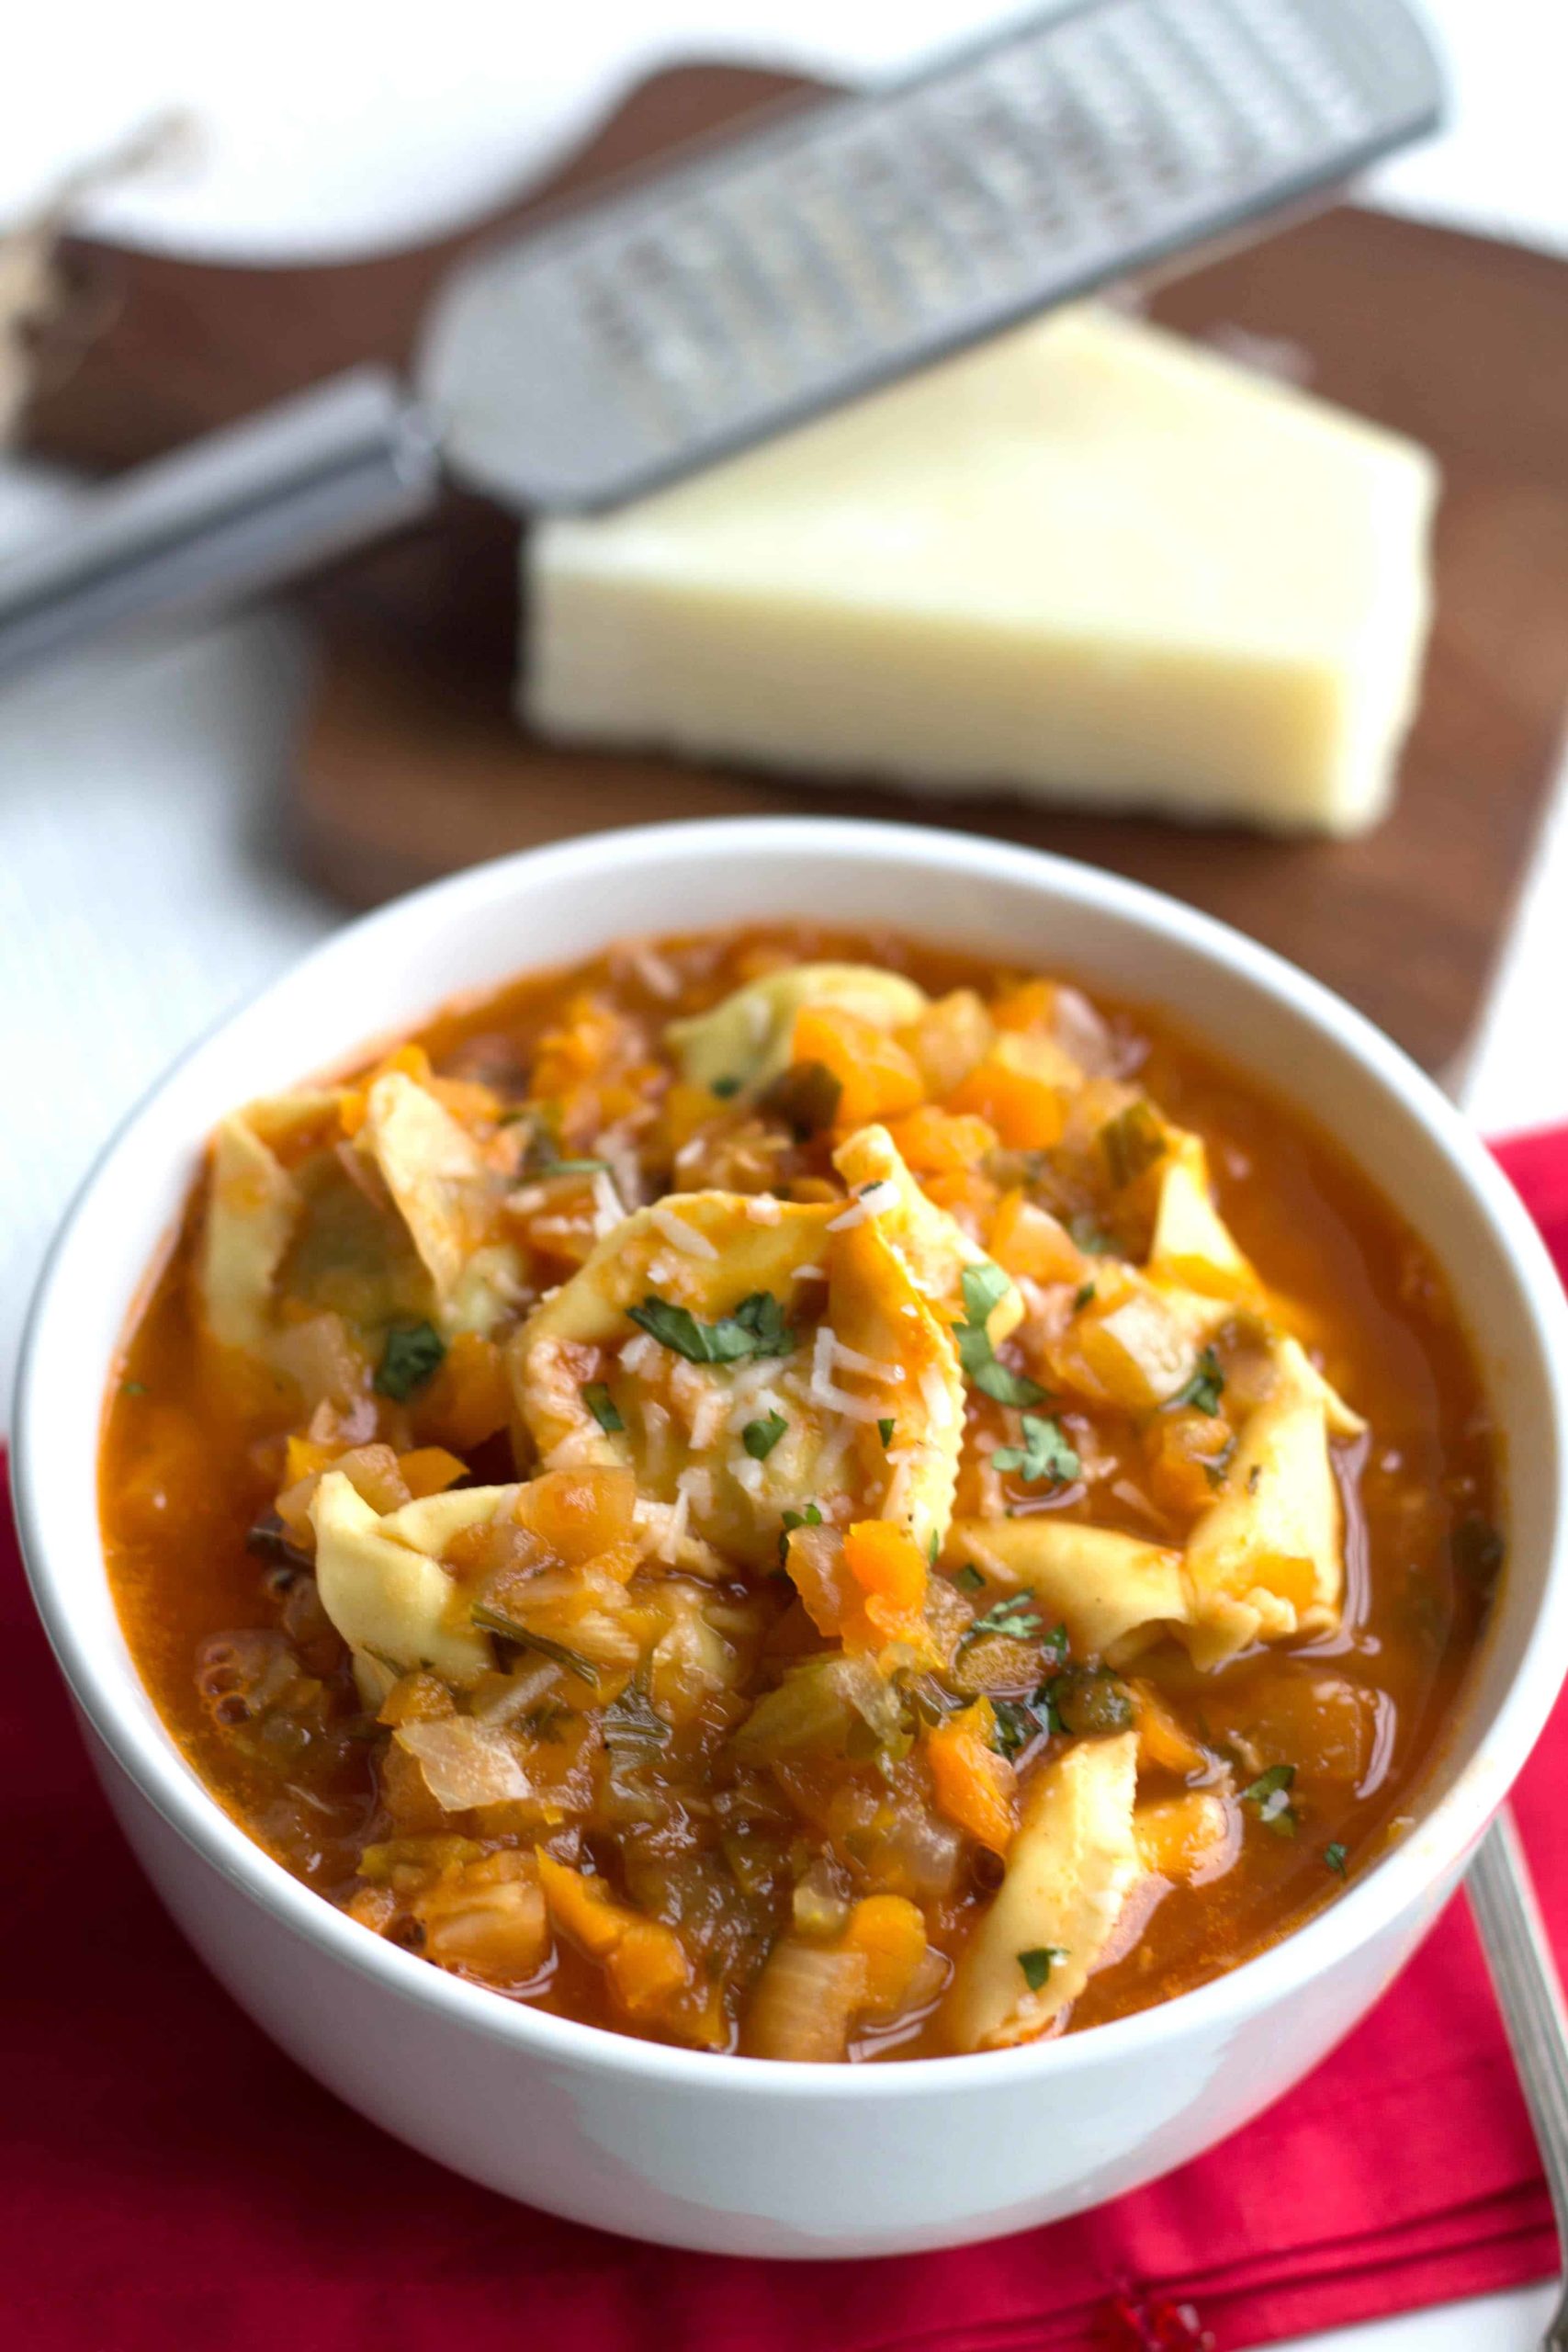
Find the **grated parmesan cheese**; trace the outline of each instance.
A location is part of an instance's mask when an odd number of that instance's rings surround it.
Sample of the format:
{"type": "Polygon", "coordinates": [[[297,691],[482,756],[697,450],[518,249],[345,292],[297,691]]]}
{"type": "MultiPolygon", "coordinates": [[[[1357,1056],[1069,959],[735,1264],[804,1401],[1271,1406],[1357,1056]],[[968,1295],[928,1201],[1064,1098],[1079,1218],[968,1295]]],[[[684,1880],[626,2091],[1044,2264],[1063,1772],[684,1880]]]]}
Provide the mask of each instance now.
{"type": "Polygon", "coordinates": [[[673,1247],[694,1258],[716,1261],[719,1253],[713,1241],[683,1220],[677,1212],[661,1203],[653,1207],[649,1213],[651,1222],[673,1247]]]}
{"type": "Polygon", "coordinates": [[[651,948],[642,947],[633,953],[630,959],[633,968],[650,992],[667,1001],[674,999],[680,992],[679,978],[668,962],[651,948]]]}
{"type": "Polygon", "coordinates": [[[624,1220],[626,1214],[613,1179],[607,1171],[601,1170],[594,1172],[592,1189],[593,1206],[593,1228],[596,1238],[603,1238],[624,1220]]]}
{"type": "Polygon", "coordinates": [[[899,1196],[897,1186],[888,1180],[879,1180],[871,1183],[835,1217],[828,1223],[825,1230],[831,1233],[852,1228],[867,1219],[878,1217],[897,1204],[899,1196]]]}
{"type": "Polygon", "coordinates": [[[944,1430],[952,1427],[954,1416],[952,1398],[935,1365],[928,1364],[921,1368],[920,1384],[922,1397],[932,1429],[944,1430]]]}
{"type": "Polygon", "coordinates": [[[747,1199],[744,1213],[749,1221],[766,1227],[774,1227],[780,1223],[782,1216],[782,1204],[769,1193],[750,1196],[747,1199]]]}
{"type": "Polygon", "coordinates": [[[645,1374],[660,1355],[660,1343],[648,1333],[639,1332],[635,1338],[624,1343],[620,1352],[620,1361],[623,1368],[637,1375],[645,1374]]]}

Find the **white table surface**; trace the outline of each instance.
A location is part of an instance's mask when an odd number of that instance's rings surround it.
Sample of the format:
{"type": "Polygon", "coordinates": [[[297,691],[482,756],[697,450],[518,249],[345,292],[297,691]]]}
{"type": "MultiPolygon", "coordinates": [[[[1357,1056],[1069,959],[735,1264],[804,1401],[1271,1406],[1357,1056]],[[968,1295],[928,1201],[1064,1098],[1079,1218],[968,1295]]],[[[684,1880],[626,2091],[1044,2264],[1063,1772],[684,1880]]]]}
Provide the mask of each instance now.
{"type": "MultiPolygon", "coordinates": [[[[409,0],[275,0],[259,39],[201,0],[144,0],[134,11],[97,11],[89,44],[73,10],[29,11],[0,86],[0,222],[18,213],[60,172],[173,99],[196,115],[198,135],[185,163],[103,205],[102,225],[152,244],[253,257],[371,249],[460,220],[521,182],[658,57],[724,53],[864,71],[994,17],[978,0],[797,0],[787,13],[755,0],[656,6],[607,0],[546,37],[533,9],[510,0],[445,0],[438,19],[409,0]]],[[[110,1127],[180,1046],[342,918],[288,870],[274,812],[310,653],[293,622],[266,612],[200,631],[101,650],[0,691],[0,990],[9,1094],[29,1115],[0,1123],[0,1398],[40,1254],[73,1184],[110,1127]]],[[[1568,247],[1568,191],[1559,123],[1568,28],[1557,0],[1431,0],[1460,87],[1457,125],[1446,138],[1376,176],[1377,201],[1568,247]]],[[[1568,810],[1558,794],[1464,1090],[1468,1108],[1489,1133],[1568,1116],[1568,1055],[1542,1048],[1542,1010],[1568,1000],[1568,810]]],[[[1297,2352],[1535,2352],[1553,2298],[1544,2288],[1303,2340],[1297,2352]]],[[[0,543],[41,526],[66,493],[23,468],[0,466],[0,543]]]]}

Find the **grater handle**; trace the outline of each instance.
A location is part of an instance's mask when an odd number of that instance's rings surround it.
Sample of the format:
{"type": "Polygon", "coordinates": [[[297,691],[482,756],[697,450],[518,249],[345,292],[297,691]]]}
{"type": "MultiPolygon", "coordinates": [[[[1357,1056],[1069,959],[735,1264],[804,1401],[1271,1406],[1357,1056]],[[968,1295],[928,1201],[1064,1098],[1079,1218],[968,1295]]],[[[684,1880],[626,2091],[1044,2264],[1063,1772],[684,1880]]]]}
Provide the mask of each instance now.
{"type": "Polygon", "coordinates": [[[442,471],[434,431],[407,390],[389,370],[358,368],[87,493],[76,517],[0,561],[0,679],[127,623],[229,605],[430,513],[439,494],[442,471]]]}

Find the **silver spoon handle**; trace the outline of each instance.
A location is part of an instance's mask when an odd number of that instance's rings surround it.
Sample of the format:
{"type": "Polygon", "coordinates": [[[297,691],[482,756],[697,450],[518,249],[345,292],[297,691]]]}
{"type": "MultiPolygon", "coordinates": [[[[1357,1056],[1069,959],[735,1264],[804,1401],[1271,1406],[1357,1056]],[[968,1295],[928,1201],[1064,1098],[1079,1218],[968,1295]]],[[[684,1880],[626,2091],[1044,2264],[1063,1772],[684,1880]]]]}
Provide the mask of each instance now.
{"type": "Polygon", "coordinates": [[[1468,1871],[1467,1891],[1530,2115],[1553,2206],[1561,2243],[1568,2248],[1568,2017],[1555,1964],[1511,1811],[1504,1805],[1483,1839],[1468,1871]]]}

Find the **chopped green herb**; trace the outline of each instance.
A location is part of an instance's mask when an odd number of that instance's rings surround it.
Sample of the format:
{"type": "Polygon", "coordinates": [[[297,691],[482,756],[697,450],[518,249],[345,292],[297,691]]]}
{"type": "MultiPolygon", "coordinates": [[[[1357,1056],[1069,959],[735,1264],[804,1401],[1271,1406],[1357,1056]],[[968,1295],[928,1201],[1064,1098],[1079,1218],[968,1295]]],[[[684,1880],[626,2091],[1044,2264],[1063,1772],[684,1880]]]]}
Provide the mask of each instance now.
{"type": "Polygon", "coordinates": [[[937,1564],[942,1546],[942,1538],[939,1531],[933,1528],[928,1540],[927,1552],[929,1565],[934,1569],[937,1564]]]}
{"type": "Polygon", "coordinates": [[[1224,1374],[1213,1347],[1205,1347],[1199,1358],[1197,1368],[1190,1379],[1168,1401],[1173,1408],[1190,1406],[1211,1417],[1218,1414],[1225,1383],[1224,1374]]]}
{"type": "Polygon", "coordinates": [[[730,1099],[739,1092],[743,1081],[739,1076],[726,1075],[712,1081],[710,1090],[715,1096],[722,1100],[730,1099]]]}
{"type": "Polygon", "coordinates": [[[994,1467],[1000,1471],[1017,1473],[1025,1484],[1047,1480],[1065,1485],[1078,1477],[1081,1461],[1056,1419],[1025,1412],[1021,1418],[1022,1445],[997,1448],[990,1456],[994,1467]]]}
{"type": "Polygon", "coordinates": [[[896,1428],[895,1417],[886,1417],[878,1419],[876,1424],[883,1447],[886,1451],[891,1446],[896,1428]]]}
{"type": "Polygon", "coordinates": [[[652,1752],[667,1745],[672,1728],[669,1721],[654,1707],[644,1687],[635,1679],[605,1708],[601,1719],[606,1747],[626,1751],[628,1760],[647,1760],[652,1752]]]}
{"type": "Polygon", "coordinates": [[[1481,1514],[1471,1513],[1458,1522],[1451,1538],[1451,1551],[1455,1566],[1464,1577],[1483,1588],[1493,1583],[1502,1565],[1506,1548],[1502,1532],[1481,1514]]]}
{"type": "Polygon", "coordinates": [[[794,1349],[795,1334],[785,1321],[780,1301],[771,1293],[757,1292],[744,1298],[729,1316],[705,1324],[685,1308],[650,1295],[626,1311],[630,1318],[662,1345],[695,1363],[724,1363],[786,1354],[794,1349]]]}
{"type": "Polygon", "coordinates": [[[1010,1288],[1010,1279],[1001,1268],[987,1260],[964,1268],[961,1277],[961,1287],[967,1320],[983,1324],[1010,1288]]]}
{"type": "Polygon", "coordinates": [[[1068,1219],[1068,1232],[1078,1250],[1088,1255],[1112,1256],[1117,1254],[1118,1245],[1113,1236],[1110,1235],[1092,1214],[1081,1211],[1068,1219]]]}
{"type": "Polygon", "coordinates": [[[1073,1309],[1076,1314],[1081,1313],[1097,1296],[1095,1284],[1091,1282],[1083,1284],[1075,1294],[1073,1303],[1073,1309]]]}
{"type": "Polygon", "coordinates": [[[377,1391],[399,1402],[404,1402],[433,1375],[446,1353],[445,1341],[428,1321],[393,1324],[388,1330],[381,1359],[373,1385],[377,1391]]]}
{"type": "Polygon", "coordinates": [[[1043,1623],[1028,1595],[1011,1595],[999,1600],[983,1615],[976,1618],[966,1629],[958,1645],[960,1654],[975,1641],[993,1635],[1014,1640],[1027,1640],[1039,1634],[1043,1623]]]}
{"type": "Polygon", "coordinates": [[[954,1337],[963,1370],[972,1384],[995,1400],[1012,1407],[1029,1407],[1043,1401],[1046,1392],[1028,1377],[1014,1373],[997,1359],[986,1325],[990,1314],[1010,1287],[1009,1277],[989,1261],[965,1267],[960,1281],[967,1319],[954,1327],[954,1337]]]}
{"type": "Polygon", "coordinates": [[[1067,1629],[1065,1623],[1059,1623],[1044,1639],[1044,1646],[1047,1663],[1060,1667],[1066,1663],[1069,1654],[1070,1645],[1067,1629]]]}
{"type": "Polygon", "coordinates": [[[587,1384],[582,1391],[583,1401],[602,1430],[607,1433],[624,1432],[626,1423],[614,1401],[607,1385],[602,1382],[587,1384]]]}
{"type": "Polygon", "coordinates": [[[985,1589],[986,1579],[981,1571],[972,1564],[966,1564],[955,1573],[953,1581],[960,1589],[971,1594],[977,1594],[985,1589]]]}
{"type": "Polygon", "coordinates": [[[1111,1182],[1118,1190],[1127,1186],[1167,1153],[1165,1132],[1148,1102],[1141,1100],[1132,1102],[1100,1130],[1099,1141],[1111,1182]]]}
{"type": "Polygon", "coordinates": [[[1234,1437],[1224,1444],[1217,1454],[1204,1461],[1202,1466],[1206,1479],[1211,1487],[1217,1491],[1223,1488],[1236,1449],[1234,1437]]]}
{"type": "Polygon", "coordinates": [[[1241,1802],[1252,1807],[1260,1822],[1277,1835],[1289,1838],[1296,1834],[1297,1817],[1290,1803],[1289,1793],[1295,1777],[1295,1767],[1282,1763],[1268,1769],[1240,1792],[1241,1802]]]}
{"type": "Polygon", "coordinates": [[[145,1384],[134,1379],[126,1379],[120,1383],[120,1394],[127,1396],[136,1397],[147,1396],[148,1390],[145,1384]]]}
{"type": "Polygon", "coordinates": [[[553,1159],[542,1164],[536,1172],[539,1177],[546,1180],[554,1178],[607,1172],[611,1163],[603,1158],[580,1157],[566,1159],[553,1159]]]}
{"type": "Polygon", "coordinates": [[[593,1690],[598,1688],[599,1669],[593,1662],[569,1646],[532,1631],[503,1612],[480,1602],[471,1611],[472,1622],[478,1627],[558,1664],[586,1682],[593,1690]]]}
{"type": "Polygon", "coordinates": [[[741,1433],[744,1449],[753,1460],[764,1461],[786,1430],[788,1424],[784,1416],[776,1410],[771,1410],[766,1417],[745,1424],[741,1433]]]}
{"type": "Polygon", "coordinates": [[[1323,1859],[1326,1866],[1335,1873],[1343,1879],[1347,1876],[1348,1850],[1343,1844],[1336,1841],[1324,1848],[1323,1859]]]}
{"type": "Polygon", "coordinates": [[[1021,1951],[1017,1956],[1019,1964],[1030,1990],[1037,1993],[1047,1985],[1053,1966],[1066,1961],[1068,1955],[1065,1949],[1052,1946],[1041,1946],[1021,1951]]]}
{"type": "Polygon", "coordinates": [[[1063,1730],[1048,1684],[1042,1684],[1031,1699],[994,1698],[991,1702],[996,1726],[995,1748],[1010,1761],[1038,1736],[1050,1736],[1063,1730]]]}

